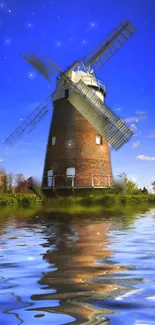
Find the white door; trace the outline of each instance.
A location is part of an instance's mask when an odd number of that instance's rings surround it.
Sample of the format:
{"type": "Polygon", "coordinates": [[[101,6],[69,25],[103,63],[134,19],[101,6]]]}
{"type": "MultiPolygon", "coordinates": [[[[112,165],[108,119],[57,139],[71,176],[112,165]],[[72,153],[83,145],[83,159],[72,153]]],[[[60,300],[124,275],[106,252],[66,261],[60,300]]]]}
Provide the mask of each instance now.
{"type": "Polygon", "coordinates": [[[52,187],[53,183],[53,170],[48,170],[47,173],[47,185],[48,187],[52,187]]]}

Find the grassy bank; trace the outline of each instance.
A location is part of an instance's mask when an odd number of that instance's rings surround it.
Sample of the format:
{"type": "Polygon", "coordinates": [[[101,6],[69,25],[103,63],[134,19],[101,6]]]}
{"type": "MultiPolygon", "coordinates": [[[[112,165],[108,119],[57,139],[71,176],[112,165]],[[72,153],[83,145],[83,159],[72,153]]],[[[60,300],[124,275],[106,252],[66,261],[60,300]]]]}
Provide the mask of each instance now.
{"type": "Polygon", "coordinates": [[[78,214],[83,213],[87,214],[94,213],[99,213],[103,211],[110,212],[108,213],[114,212],[120,214],[120,212],[128,211],[129,213],[132,209],[136,210],[136,208],[142,207],[155,206],[155,195],[149,195],[151,194],[143,195],[138,195],[106,194],[90,194],[83,197],[72,197],[74,196],[67,197],[60,197],[54,198],[49,202],[44,202],[42,210],[50,213],[55,212],[59,213],[78,214]]]}
{"type": "Polygon", "coordinates": [[[19,195],[15,197],[10,195],[4,197],[0,197],[0,222],[4,221],[11,217],[18,220],[30,220],[35,223],[40,222],[40,220],[45,220],[45,218],[59,221],[63,221],[69,222],[74,219],[88,219],[92,218],[94,219],[106,217],[110,218],[115,219],[116,223],[119,221],[125,224],[130,224],[134,219],[135,215],[140,214],[144,214],[151,209],[155,209],[155,196],[149,195],[140,196],[128,195],[115,195],[109,194],[104,196],[100,195],[94,196],[90,195],[85,197],[65,197],[67,198],[60,197],[54,198],[50,201],[38,202],[36,196],[32,195],[25,195],[23,196],[19,195]]]}
{"type": "Polygon", "coordinates": [[[11,206],[22,207],[43,207],[43,209],[59,212],[67,211],[71,213],[77,212],[82,210],[84,212],[91,210],[92,211],[96,211],[108,208],[116,211],[117,209],[120,210],[125,206],[134,206],[138,205],[145,204],[155,205],[155,194],[125,194],[107,193],[100,192],[96,193],[87,193],[86,195],[82,196],[55,197],[48,200],[44,198],[41,203],[38,199],[36,195],[26,194],[0,194],[0,206],[3,207],[11,206]]]}

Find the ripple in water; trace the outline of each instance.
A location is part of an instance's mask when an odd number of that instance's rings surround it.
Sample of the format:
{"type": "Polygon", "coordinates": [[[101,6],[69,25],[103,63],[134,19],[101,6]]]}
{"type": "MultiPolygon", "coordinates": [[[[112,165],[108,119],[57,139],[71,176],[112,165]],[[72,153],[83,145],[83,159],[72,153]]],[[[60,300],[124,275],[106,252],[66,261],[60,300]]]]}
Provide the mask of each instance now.
{"type": "Polygon", "coordinates": [[[154,209],[142,215],[114,217],[104,217],[96,219],[88,219],[61,221],[52,221],[45,218],[37,219],[37,223],[26,221],[21,221],[16,218],[1,219],[0,230],[0,308],[1,315],[0,324],[11,325],[23,324],[25,325],[52,324],[56,325],[72,323],[76,325],[120,324],[137,324],[142,325],[155,324],[154,312],[155,308],[155,242],[154,209]]]}

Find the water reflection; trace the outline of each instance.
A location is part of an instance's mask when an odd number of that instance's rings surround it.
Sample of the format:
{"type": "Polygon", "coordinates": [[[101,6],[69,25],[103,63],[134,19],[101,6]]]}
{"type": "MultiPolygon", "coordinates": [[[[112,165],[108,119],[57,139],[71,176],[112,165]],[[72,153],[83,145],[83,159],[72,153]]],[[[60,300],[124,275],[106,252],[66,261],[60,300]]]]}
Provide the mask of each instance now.
{"type": "Polygon", "coordinates": [[[14,217],[2,220],[0,226],[0,309],[2,313],[1,322],[12,325],[21,324],[52,324],[56,325],[73,323],[77,325],[87,324],[106,324],[110,318],[111,324],[125,324],[127,317],[127,324],[149,324],[153,324],[153,310],[155,306],[154,289],[155,272],[154,270],[155,244],[154,209],[146,213],[133,216],[123,216],[121,219],[115,216],[101,217],[97,219],[80,219],[64,221],[52,221],[43,217],[33,221],[20,221],[14,217]]]}
{"type": "MultiPolygon", "coordinates": [[[[61,304],[53,309],[47,309],[56,312],[68,314],[76,318],[78,320],[74,324],[82,324],[82,322],[92,318],[94,314],[101,314],[101,311],[99,311],[91,305],[83,302],[100,293],[104,296],[106,292],[109,292],[117,289],[117,285],[110,283],[106,283],[97,282],[97,276],[102,276],[105,274],[111,274],[124,267],[107,264],[104,260],[105,259],[113,254],[108,247],[110,244],[108,233],[110,223],[107,221],[92,223],[84,222],[75,224],[73,223],[67,226],[64,224],[59,224],[54,231],[55,238],[47,237],[49,244],[49,248],[43,258],[50,264],[54,264],[56,270],[45,274],[39,283],[45,285],[49,286],[57,292],[53,295],[48,294],[38,295],[32,295],[33,300],[57,299],[61,300],[61,304]]],[[[52,229],[48,228],[48,232],[52,232],[52,229]]]]}

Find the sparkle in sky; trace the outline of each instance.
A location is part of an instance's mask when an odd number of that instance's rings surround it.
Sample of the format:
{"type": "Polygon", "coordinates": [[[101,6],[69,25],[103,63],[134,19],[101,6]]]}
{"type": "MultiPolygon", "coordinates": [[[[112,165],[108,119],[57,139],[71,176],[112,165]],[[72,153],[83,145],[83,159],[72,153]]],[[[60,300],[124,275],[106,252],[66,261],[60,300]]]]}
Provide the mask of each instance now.
{"type": "Polygon", "coordinates": [[[55,61],[62,69],[84,56],[114,28],[124,19],[129,19],[137,27],[137,31],[109,61],[96,76],[105,82],[107,90],[106,104],[130,126],[134,132],[132,139],[117,152],[111,149],[111,156],[114,177],[122,172],[126,172],[130,178],[136,179],[140,186],[149,186],[155,176],[155,112],[154,108],[155,98],[155,42],[154,38],[155,22],[154,16],[155,8],[155,0],[141,0],[107,0],[52,0],[9,0],[0,2],[0,41],[1,45],[0,58],[1,71],[0,76],[0,150],[0,163],[8,172],[21,173],[27,176],[42,176],[46,146],[53,106],[49,106],[50,112],[30,134],[23,137],[19,143],[3,152],[2,144],[4,139],[55,89],[55,79],[51,85],[42,77],[20,56],[20,51],[24,54],[31,50],[31,43],[33,42],[55,61]]]}

